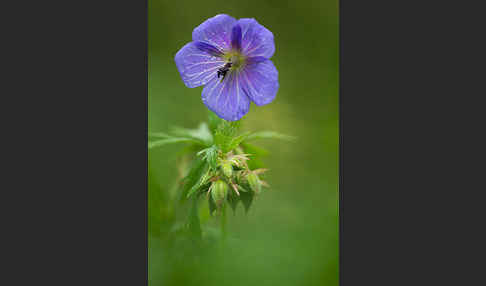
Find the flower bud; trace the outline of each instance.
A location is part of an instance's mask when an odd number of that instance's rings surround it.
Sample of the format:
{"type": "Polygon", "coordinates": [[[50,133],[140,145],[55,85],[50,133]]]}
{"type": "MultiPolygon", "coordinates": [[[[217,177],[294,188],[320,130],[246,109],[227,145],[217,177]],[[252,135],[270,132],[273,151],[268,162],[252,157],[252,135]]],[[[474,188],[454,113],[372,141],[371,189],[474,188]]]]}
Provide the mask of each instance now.
{"type": "Polygon", "coordinates": [[[221,180],[218,180],[214,182],[213,181],[211,193],[212,198],[217,206],[220,207],[224,201],[228,192],[228,186],[225,182],[221,180]]]}
{"type": "Polygon", "coordinates": [[[256,193],[260,193],[261,189],[261,183],[258,177],[259,176],[252,172],[250,172],[247,177],[248,182],[252,190],[256,192],[256,193]]]}
{"type": "Polygon", "coordinates": [[[221,168],[223,172],[223,173],[227,178],[231,178],[233,173],[233,168],[231,162],[227,161],[223,161],[221,164],[221,168]]]}

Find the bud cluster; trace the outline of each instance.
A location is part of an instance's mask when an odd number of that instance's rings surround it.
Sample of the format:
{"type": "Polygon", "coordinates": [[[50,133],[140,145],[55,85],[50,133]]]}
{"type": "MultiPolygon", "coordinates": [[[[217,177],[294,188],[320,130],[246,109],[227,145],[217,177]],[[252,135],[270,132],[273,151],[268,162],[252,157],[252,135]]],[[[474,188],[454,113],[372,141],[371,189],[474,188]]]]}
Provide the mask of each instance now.
{"type": "Polygon", "coordinates": [[[216,210],[220,210],[227,202],[235,210],[238,203],[242,201],[246,211],[247,211],[251,204],[255,195],[261,194],[262,187],[268,186],[259,176],[267,170],[263,169],[250,170],[247,163],[249,159],[250,154],[245,154],[238,149],[225,153],[215,147],[206,149],[199,153],[208,163],[208,169],[197,186],[189,195],[195,194],[200,195],[205,193],[209,203],[211,213],[216,210]]]}
{"type": "Polygon", "coordinates": [[[191,129],[180,127],[173,127],[169,133],[159,132],[149,133],[149,150],[169,144],[181,143],[188,144],[180,153],[181,157],[179,168],[178,188],[177,197],[181,204],[186,202],[189,197],[192,201],[187,225],[195,235],[201,236],[201,231],[198,208],[201,199],[207,200],[211,216],[215,210],[220,216],[223,235],[225,233],[226,217],[226,205],[230,205],[234,211],[240,201],[247,213],[255,197],[261,193],[264,187],[269,187],[267,183],[262,180],[262,174],[267,170],[263,168],[262,157],[269,153],[266,150],[253,144],[251,141],[262,139],[274,139],[293,140],[293,137],[270,131],[252,132],[248,131],[240,133],[240,121],[225,121],[212,112],[209,112],[208,122],[201,122],[197,128],[191,129]]]}

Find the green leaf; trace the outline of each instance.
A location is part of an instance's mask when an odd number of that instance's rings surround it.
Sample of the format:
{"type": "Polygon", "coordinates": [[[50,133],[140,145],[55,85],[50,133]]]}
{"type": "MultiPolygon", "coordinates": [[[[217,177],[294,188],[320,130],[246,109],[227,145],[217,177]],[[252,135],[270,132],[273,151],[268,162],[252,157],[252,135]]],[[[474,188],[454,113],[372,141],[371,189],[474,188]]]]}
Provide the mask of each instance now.
{"type": "Polygon", "coordinates": [[[219,133],[215,133],[215,144],[225,153],[230,151],[229,146],[231,144],[232,138],[233,137],[229,136],[219,133]]]}
{"type": "Polygon", "coordinates": [[[247,132],[243,134],[242,134],[231,139],[231,140],[228,147],[229,151],[234,149],[240,145],[240,143],[244,141],[251,133],[252,132],[247,132]]]}
{"type": "Polygon", "coordinates": [[[229,136],[235,136],[241,125],[241,122],[239,121],[230,121],[222,120],[219,125],[215,133],[217,132],[224,135],[229,136]]]}
{"type": "Polygon", "coordinates": [[[187,197],[189,197],[197,191],[205,184],[206,184],[209,178],[210,178],[209,173],[210,175],[210,169],[208,164],[206,163],[205,162],[203,169],[204,169],[201,173],[202,175],[197,181],[191,188],[188,192],[187,197]]]}
{"type": "Polygon", "coordinates": [[[250,154],[253,155],[252,159],[256,156],[267,156],[269,153],[269,151],[265,149],[255,145],[246,142],[242,142],[241,145],[243,149],[244,153],[250,154]]]}
{"type": "Polygon", "coordinates": [[[199,142],[193,139],[189,138],[179,138],[173,137],[171,138],[163,139],[155,141],[148,142],[148,149],[152,149],[153,148],[158,147],[169,144],[176,143],[186,142],[195,143],[199,143],[199,142]]]}
{"type": "Polygon", "coordinates": [[[237,147],[249,134],[245,134],[238,136],[236,136],[240,125],[239,121],[232,122],[228,121],[223,121],[218,127],[215,132],[214,139],[215,144],[222,150],[222,152],[226,153],[237,147]]]}
{"type": "Polygon", "coordinates": [[[174,127],[172,131],[175,135],[183,137],[190,138],[198,140],[202,143],[207,146],[211,145],[213,142],[213,137],[206,123],[202,122],[197,129],[190,129],[179,127],[174,127]]]}
{"type": "Polygon", "coordinates": [[[187,195],[190,190],[200,179],[203,174],[204,174],[205,168],[207,166],[207,162],[203,160],[198,157],[196,157],[196,158],[193,162],[190,170],[188,174],[183,180],[183,184],[181,192],[180,191],[181,197],[180,196],[182,202],[186,199],[187,195]]]}
{"type": "Polygon", "coordinates": [[[215,135],[220,135],[228,137],[232,137],[235,136],[238,130],[240,125],[239,121],[234,121],[234,122],[223,120],[221,120],[215,131],[215,135]]]}
{"type": "Polygon", "coordinates": [[[166,139],[169,138],[174,138],[174,137],[165,133],[161,132],[152,132],[148,134],[150,138],[151,137],[162,138],[166,139]]]}
{"type": "Polygon", "coordinates": [[[296,139],[294,136],[291,136],[272,131],[263,131],[259,132],[256,132],[247,136],[246,141],[261,139],[278,139],[288,141],[292,141],[296,139]]]}
{"type": "Polygon", "coordinates": [[[246,142],[244,142],[240,145],[243,149],[244,153],[251,154],[251,158],[252,159],[247,162],[249,168],[252,169],[264,168],[264,164],[260,157],[268,156],[269,152],[268,151],[262,148],[246,142]]]}
{"type": "Polygon", "coordinates": [[[210,147],[205,149],[204,149],[197,153],[198,156],[200,156],[207,161],[211,168],[215,170],[217,167],[217,162],[218,150],[217,146],[214,145],[210,147]]]}

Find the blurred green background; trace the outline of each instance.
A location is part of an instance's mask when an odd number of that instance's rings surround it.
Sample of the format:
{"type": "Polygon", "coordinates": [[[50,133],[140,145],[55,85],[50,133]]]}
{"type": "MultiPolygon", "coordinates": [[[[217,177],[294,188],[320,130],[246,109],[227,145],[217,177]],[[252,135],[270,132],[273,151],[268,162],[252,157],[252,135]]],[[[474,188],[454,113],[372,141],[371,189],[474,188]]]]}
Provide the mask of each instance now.
{"type": "Polygon", "coordinates": [[[271,130],[298,137],[297,141],[291,143],[282,141],[262,140],[255,143],[271,152],[263,161],[269,170],[266,180],[272,188],[260,196],[246,216],[240,204],[235,215],[228,213],[228,227],[230,235],[235,238],[230,247],[217,251],[199,252],[191,248],[189,243],[168,242],[167,235],[175,219],[169,199],[177,174],[177,154],[184,145],[168,145],[149,151],[149,285],[338,285],[339,262],[338,247],[339,238],[338,233],[338,81],[338,0],[293,1],[265,0],[190,1],[148,0],[148,21],[149,132],[166,131],[175,125],[192,128],[207,119],[207,110],[201,100],[202,87],[190,89],[183,84],[174,62],[175,53],[191,39],[192,30],[208,18],[220,13],[228,14],[236,18],[254,18],[274,33],[276,50],[272,59],[279,72],[280,89],[273,103],[259,108],[253,104],[243,120],[243,129],[252,131],[271,130]]]}

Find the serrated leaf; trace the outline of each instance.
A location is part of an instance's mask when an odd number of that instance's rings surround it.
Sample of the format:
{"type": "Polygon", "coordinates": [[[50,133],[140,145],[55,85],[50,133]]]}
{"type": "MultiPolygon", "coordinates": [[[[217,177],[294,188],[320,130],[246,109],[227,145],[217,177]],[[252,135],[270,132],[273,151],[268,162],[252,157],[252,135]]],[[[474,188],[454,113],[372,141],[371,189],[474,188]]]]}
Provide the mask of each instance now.
{"type": "Polygon", "coordinates": [[[205,166],[207,165],[207,162],[203,160],[198,157],[196,157],[196,158],[193,162],[190,170],[187,176],[183,179],[184,184],[183,182],[181,193],[181,201],[185,200],[189,191],[199,180],[205,170],[205,166]]]}
{"type": "Polygon", "coordinates": [[[182,146],[175,154],[178,159],[182,159],[185,156],[192,158],[194,153],[195,153],[201,150],[201,145],[199,144],[186,144],[182,146]]]}
{"type": "Polygon", "coordinates": [[[252,154],[251,161],[250,159],[247,163],[249,168],[252,169],[264,168],[264,164],[260,157],[268,156],[269,152],[267,150],[246,142],[243,142],[241,145],[245,153],[247,153],[252,154]]]}
{"type": "Polygon", "coordinates": [[[197,140],[198,140],[202,143],[207,146],[211,145],[213,142],[213,137],[206,123],[202,122],[200,124],[197,129],[190,129],[179,127],[174,127],[171,132],[178,136],[190,138],[197,140]]]}
{"type": "Polygon", "coordinates": [[[234,149],[239,146],[241,142],[243,142],[250,134],[251,136],[251,132],[247,132],[245,133],[240,135],[232,138],[229,144],[229,146],[227,146],[228,150],[229,151],[234,149]]]}
{"type": "Polygon", "coordinates": [[[241,123],[240,121],[229,121],[223,120],[218,127],[217,130],[218,133],[229,136],[235,136],[240,127],[241,123]]]}
{"type": "Polygon", "coordinates": [[[216,133],[215,136],[215,144],[225,153],[230,151],[229,146],[232,140],[232,137],[220,133],[216,133]]]}
{"type": "Polygon", "coordinates": [[[202,158],[206,160],[212,169],[216,169],[217,167],[217,162],[218,150],[216,146],[214,145],[210,147],[205,149],[204,149],[197,153],[198,156],[202,156],[202,158]]]}
{"type": "Polygon", "coordinates": [[[200,191],[196,193],[196,197],[199,198],[202,196],[207,196],[209,189],[211,185],[210,183],[206,184],[205,184],[201,186],[199,190],[200,190],[200,191]]]}
{"type": "Polygon", "coordinates": [[[199,143],[198,141],[190,138],[179,138],[174,137],[170,138],[164,139],[148,142],[148,149],[152,149],[153,148],[158,147],[169,144],[176,143],[186,142],[193,143],[199,143]]]}
{"type": "Polygon", "coordinates": [[[204,165],[204,169],[201,173],[202,175],[197,181],[191,188],[188,192],[187,197],[189,197],[194,193],[200,189],[207,181],[209,179],[210,169],[208,164],[206,162],[204,165]]]}
{"type": "Polygon", "coordinates": [[[150,139],[150,137],[160,138],[164,138],[165,139],[169,138],[173,138],[175,137],[162,132],[152,132],[148,134],[150,139]]]}
{"type": "Polygon", "coordinates": [[[198,182],[193,186],[192,186],[190,190],[188,192],[186,196],[188,198],[197,191],[199,190],[202,185],[198,182]]]}
{"type": "Polygon", "coordinates": [[[246,141],[261,139],[277,139],[289,141],[292,141],[296,139],[294,136],[291,136],[272,131],[259,131],[261,132],[256,132],[251,134],[247,136],[246,141]]]}
{"type": "Polygon", "coordinates": [[[253,155],[252,159],[256,156],[267,156],[269,153],[269,151],[263,148],[246,142],[242,142],[241,145],[245,153],[251,154],[253,155]]]}
{"type": "Polygon", "coordinates": [[[239,121],[232,122],[223,120],[217,128],[214,135],[214,141],[217,146],[225,153],[231,151],[230,147],[234,138],[235,137],[240,125],[239,121]]]}

